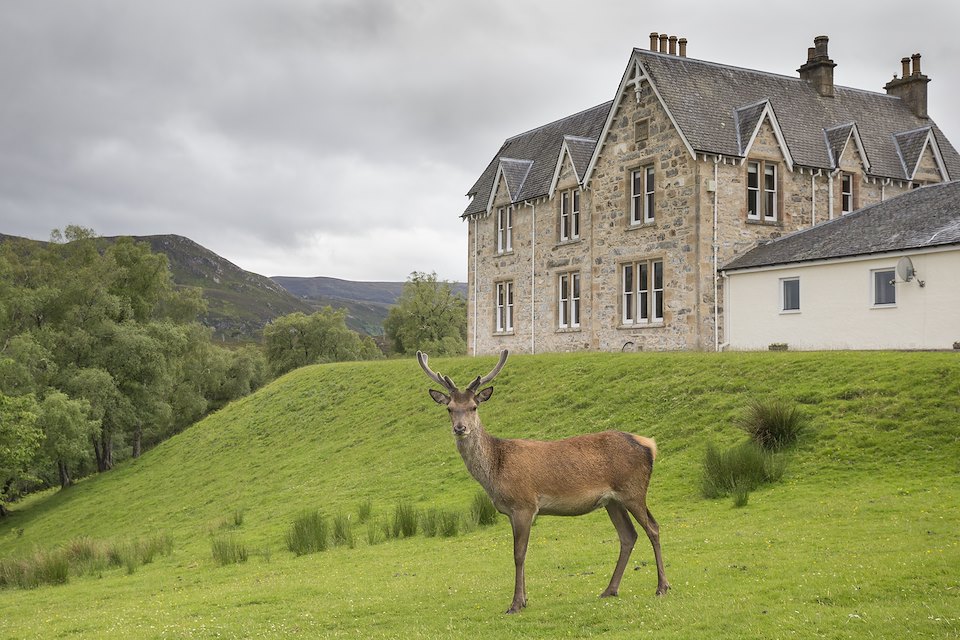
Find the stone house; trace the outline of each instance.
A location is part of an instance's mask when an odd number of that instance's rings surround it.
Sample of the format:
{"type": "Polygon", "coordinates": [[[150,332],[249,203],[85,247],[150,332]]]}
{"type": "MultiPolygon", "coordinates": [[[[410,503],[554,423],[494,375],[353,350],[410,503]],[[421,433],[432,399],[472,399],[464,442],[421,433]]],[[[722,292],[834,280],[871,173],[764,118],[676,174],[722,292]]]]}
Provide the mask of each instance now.
{"type": "Polygon", "coordinates": [[[591,350],[719,350],[727,340],[723,326],[724,286],[718,268],[761,243],[835,218],[919,186],[960,178],[960,156],[927,113],[927,77],[921,73],[919,54],[901,60],[903,77],[890,80],[884,93],[835,86],[827,36],[818,36],[796,78],[687,58],[685,39],[652,33],[649,50],[634,48],[613,100],[507,139],[469,192],[470,202],[461,216],[468,222],[468,344],[471,353],[591,350]]]}

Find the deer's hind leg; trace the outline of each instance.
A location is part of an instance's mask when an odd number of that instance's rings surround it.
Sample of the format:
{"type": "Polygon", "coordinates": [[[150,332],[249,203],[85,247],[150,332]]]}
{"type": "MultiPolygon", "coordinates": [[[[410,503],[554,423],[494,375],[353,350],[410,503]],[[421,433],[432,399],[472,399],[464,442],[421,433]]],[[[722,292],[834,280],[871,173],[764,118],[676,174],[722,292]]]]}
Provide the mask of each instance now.
{"type": "Polygon", "coordinates": [[[631,521],[627,510],[618,502],[611,501],[606,506],[607,512],[617,531],[620,542],[620,550],[619,557],[608,587],[601,593],[600,597],[617,596],[620,583],[638,535],[631,521]]]}
{"type": "Polygon", "coordinates": [[[656,592],[657,595],[664,595],[669,590],[670,586],[665,576],[664,568],[661,551],[659,533],[659,526],[657,522],[646,506],[645,500],[640,500],[626,505],[630,512],[645,531],[652,545],[655,557],[658,575],[658,586],[656,592]]]}

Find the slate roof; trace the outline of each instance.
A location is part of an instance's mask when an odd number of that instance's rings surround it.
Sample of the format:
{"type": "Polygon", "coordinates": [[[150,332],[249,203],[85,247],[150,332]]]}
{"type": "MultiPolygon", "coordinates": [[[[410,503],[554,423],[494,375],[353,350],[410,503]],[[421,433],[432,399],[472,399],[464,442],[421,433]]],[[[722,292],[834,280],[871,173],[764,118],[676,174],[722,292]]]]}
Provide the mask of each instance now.
{"type": "Polygon", "coordinates": [[[582,139],[568,146],[574,158],[575,167],[580,173],[579,164],[583,160],[587,139],[592,140],[589,146],[588,162],[612,105],[611,101],[507,139],[467,195],[474,196],[464,212],[464,216],[485,212],[500,164],[501,158],[532,161],[530,170],[519,193],[511,192],[512,199],[517,202],[547,195],[556,169],[565,136],[582,139]]]}
{"type": "Polygon", "coordinates": [[[519,194],[533,164],[531,160],[520,160],[508,158],[500,158],[500,165],[510,194],[519,194]]]}
{"type": "Polygon", "coordinates": [[[574,169],[577,176],[578,180],[582,180],[591,159],[597,143],[597,138],[587,138],[568,135],[564,137],[564,141],[569,152],[574,169]]]}
{"type": "Polygon", "coordinates": [[[835,85],[835,97],[820,96],[812,84],[795,76],[785,76],[639,49],[634,49],[637,55],[694,151],[739,156],[737,111],[769,99],[795,164],[819,168],[833,168],[823,131],[855,122],[871,165],[871,175],[908,180],[894,142],[893,135],[931,126],[951,177],[960,179],[960,156],[933,121],[915,116],[899,97],[835,85]]]}
{"type": "MultiPolygon", "coordinates": [[[[933,133],[951,180],[960,178],[960,156],[932,119],[917,118],[899,97],[835,85],[835,97],[820,96],[812,84],[796,76],[786,76],[634,48],[634,55],[645,69],[687,141],[695,152],[742,157],[767,103],[774,112],[794,165],[834,170],[837,155],[849,136],[851,125],[855,124],[872,176],[902,180],[910,180],[929,128],[933,133]]],[[[548,195],[565,136],[595,140],[602,134],[613,100],[506,140],[467,195],[472,197],[462,216],[485,212],[502,157],[533,162],[519,193],[510,192],[515,202],[548,195]]],[[[588,145],[569,145],[579,177],[583,178],[580,167],[588,145]]]]}
{"type": "Polygon", "coordinates": [[[749,268],[926,248],[960,243],[960,180],[915,189],[889,200],[863,208],[847,215],[789,235],[759,246],[741,255],[724,266],[721,270],[732,271],[749,268]]]}

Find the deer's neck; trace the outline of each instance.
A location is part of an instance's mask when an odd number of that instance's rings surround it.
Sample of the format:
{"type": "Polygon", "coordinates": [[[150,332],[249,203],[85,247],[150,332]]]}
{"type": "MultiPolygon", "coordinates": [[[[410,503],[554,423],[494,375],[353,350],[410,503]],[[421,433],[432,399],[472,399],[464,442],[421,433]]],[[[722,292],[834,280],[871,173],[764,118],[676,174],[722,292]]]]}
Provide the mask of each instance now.
{"type": "Polygon", "coordinates": [[[468,470],[471,474],[484,488],[488,494],[492,494],[496,470],[496,461],[497,439],[486,432],[480,424],[468,436],[456,439],[456,444],[468,470]]]}

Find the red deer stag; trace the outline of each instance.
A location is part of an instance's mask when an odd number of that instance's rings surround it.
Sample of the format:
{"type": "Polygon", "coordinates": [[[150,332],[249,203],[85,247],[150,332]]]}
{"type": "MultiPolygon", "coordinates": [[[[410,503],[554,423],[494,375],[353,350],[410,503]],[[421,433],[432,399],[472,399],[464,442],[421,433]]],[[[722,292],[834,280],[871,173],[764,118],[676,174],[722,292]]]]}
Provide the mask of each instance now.
{"type": "Polygon", "coordinates": [[[532,521],[537,514],[571,516],[582,515],[604,506],[617,530],[620,542],[620,554],[611,579],[601,597],[616,596],[626,566],[638,535],[630,519],[630,513],[645,531],[653,547],[658,573],[657,595],[665,594],[669,588],[662,562],[658,524],[646,506],[646,495],[657,449],[654,440],[628,433],[612,431],[579,436],[557,441],[541,441],[497,438],[487,433],[478,416],[477,405],[490,399],[494,387],[481,388],[496,377],[506,362],[508,351],[504,349],[495,368],[487,375],[474,379],[465,390],[460,390],[449,377],[436,373],[429,368],[427,354],[417,352],[418,362],[426,374],[445,389],[446,393],[432,389],[428,392],[438,404],[446,405],[451,419],[456,445],[469,471],[485,490],[498,510],[509,517],[514,537],[515,591],[508,613],[516,613],[526,605],[524,564],[532,521]]]}

